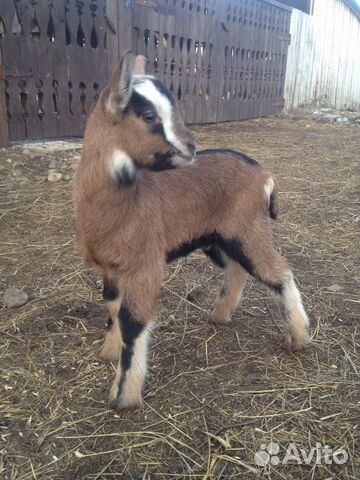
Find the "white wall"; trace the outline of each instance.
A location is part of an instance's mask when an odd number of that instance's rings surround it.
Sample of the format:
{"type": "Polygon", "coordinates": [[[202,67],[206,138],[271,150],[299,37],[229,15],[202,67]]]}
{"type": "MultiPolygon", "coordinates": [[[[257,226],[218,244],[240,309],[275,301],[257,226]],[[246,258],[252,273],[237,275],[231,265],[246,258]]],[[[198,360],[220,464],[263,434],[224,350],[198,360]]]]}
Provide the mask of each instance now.
{"type": "Polygon", "coordinates": [[[314,104],[339,109],[353,109],[360,110],[360,22],[341,0],[314,0],[314,15],[307,15],[300,11],[293,9],[291,24],[291,43],[289,48],[285,88],[285,108],[289,110],[304,105],[314,104]]]}

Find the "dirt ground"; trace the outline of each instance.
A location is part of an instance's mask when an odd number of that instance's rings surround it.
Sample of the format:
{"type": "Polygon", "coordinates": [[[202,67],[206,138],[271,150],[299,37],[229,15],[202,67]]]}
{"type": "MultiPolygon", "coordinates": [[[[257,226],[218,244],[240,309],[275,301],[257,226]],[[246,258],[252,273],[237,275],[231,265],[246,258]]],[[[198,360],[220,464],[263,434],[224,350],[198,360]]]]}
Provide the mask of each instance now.
{"type": "Polygon", "coordinates": [[[313,344],[304,353],[291,354],[283,348],[282,312],[264,288],[250,281],[231,325],[219,327],[207,323],[207,316],[221,284],[223,274],[199,253],[170,266],[164,283],[158,325],[153,335],[143,409],[115,413],[108,406],[108,393],[114,372],[113,365],[100,363],[95,356],[105,332],[106,311],[101,298],[101,278],[84,267],[75,249],[71,192],[72,177],[81,149],[80,141],[20,145],[0,151],[0,259],[1,263],[0,296],[11,285],[29,293],[29,303],[17,309],[0,308],[0,455],[0,478],[8,480],[189,479],[355,480],[360,478],[358,434],[359,402],[359,214],[359,181],[360,125],[323,125],[301,115],[193,128],[200,148],[224,147],[237,149],[258,159],[279,178],[281,214],[274,227],[275,242],[294,268],[312,322],[313,344]],[[47,182],[49,169],[63,174],[59,182],[47,182]]]}

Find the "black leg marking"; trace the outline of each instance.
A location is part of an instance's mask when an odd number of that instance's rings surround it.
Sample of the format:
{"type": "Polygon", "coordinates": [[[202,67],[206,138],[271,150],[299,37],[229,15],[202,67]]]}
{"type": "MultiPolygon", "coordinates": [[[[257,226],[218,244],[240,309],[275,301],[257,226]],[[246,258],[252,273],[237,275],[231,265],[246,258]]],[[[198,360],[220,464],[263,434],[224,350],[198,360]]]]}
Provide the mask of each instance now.
{"type": "Polygon", "coordinates": [[[187,256],[194,251],[200,248],[204,249],[208,249],[214,246],[220,236],[216,232],[211,234],[207,234],[200,237],[184,243],[179,245],[175,250],[168,252],[166,258],[167,262],[171,262],[181,257],[187,256]]]}
{"type": "Polygon", "coordinates": [[[120,322],[123,340],[129,346],[133,344],[137,336],[141,333],[145,326],[141,323],[136,321],[133,317],[131,313],[126,306],[121,306],[120,313],[120,322]]]}
{"type": "Polygon", "coordinates": [[[226,267],[226,257],[220,252],[224,252],[229,257],[241,265],[248,273],[271,289],[276,295],[282,295],[283,291],[283,286],[282,282],[274,283],[261,277],[261,272],[257,271],[250,257],[245,253],[240,239],[226,239],[216,232],[213,233],[204,235],[188,242],[185,242],[176,249],[167,253],[166,261],[169,262],[188,255],[192,252],[200,248],[203,249],[204,253],[210,257],[213,262],[222,268],[226,267]]]}
{"type": "Polygon", "coordinates": [[[219,267],[223,269],[227,266],[226,265],[225,259],[220,249],[216,246],[213,246],[203,249],[203,251],[213,262],[215,264],[219,267]]]}
{"type": "Polygon", "coordinates": [[[229,257],[236,261],[250,274],[255,278],[271,289],[274,293],[278,295],[282,295],[283,291],[283,286],[282,282],[276,283],[270,281],[265,279],[261,276],[261,272],[257,271],[251,259],[245,253],[239,240],[222,240],[220,244],[222,248],[229,257]]]}
{"type": "Polygon", "coordinates": [[[121,395],[126,376],[127,371],[130,369],[134,346],[136,338],[140,335],[144,328],[144,325],[136,321],[133,317],[131,313],[126,306],[121,306],[120,312],[119,314],[121,331],[124,344],[122,348],[121,357],[121,376],[118,388],[118,391],[115,403],[116,404],[118,400],[121,395]]]}
{"type": "Polygon", "coordinates": [[[251,260],[246,255],[243,250],[240,239],[226,240],[219,233],[213,232],[214,233],[204,235],[200,237],[184,243],[180,245],[177,249],[167,253],[167,262],[170,262],[180,257],[186,256],[197,249],[202,248],[207,255],[217,264],[223,268],[226,266],[224,258],[221,254],[222,250],[232,259],[241,264],[248,273],[253,274],[254,269],[251,260]]]}
{"type": "Polygon", "coordinates": [[[111,317],[109,317],[107,323],[107,330],[110,330],[112,328],[113,324],[113,319],[112,321],[111,317]]]}
{"type": "Polygon", "coordinates": [[[119,296],[119,290],[115,284],[110,281],[106,279],[104,279],[103,294],[103,299],[108,302],[116,300],[119,296]]]}
{"type": "Polygon", "coordinates": [[[276,284],[269,282],[265,282],[263,281],[264,284],[268,286],[272,291],[273,289],[274,294],[281,296],[283,295],[283,289],[284,291],[283,284],[281,283],[276,284]]]}
{"type": "Polygon", "coordinates": [[[254,267],[251,260],[245,253],[241,244],[240,240],[226,240],[222,239],[219,243],[221,247],[230,258],[241,264],[242,267],[250,274],[254,276],[254,267]]]}

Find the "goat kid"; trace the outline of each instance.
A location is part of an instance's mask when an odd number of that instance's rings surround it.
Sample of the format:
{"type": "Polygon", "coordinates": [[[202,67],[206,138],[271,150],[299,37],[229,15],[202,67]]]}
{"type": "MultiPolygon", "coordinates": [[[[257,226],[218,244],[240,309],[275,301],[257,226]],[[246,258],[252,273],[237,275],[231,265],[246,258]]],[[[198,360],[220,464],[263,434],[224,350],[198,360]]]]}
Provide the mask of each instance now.
{"type": "Polygon", "coordinates": [[[254,160],[243,154],[229,150],[207,150],[198,153],[194,162],[195,143],[191,132],[185,127],[172,94],[155,78],[145,74],[145,59],[126,52],[108,84],[103,91],[87,123],[83,151],[76,175],[74,189],[77,236],[80,250],[85,260],[102,273],[104,282],[103,296],[109,311],[108,331],[99,355],[102,359],[119,362],[110,394],[111,406],[118,408],[140,405],[147,366],[147,349],[149,337],[155,318],[166,263],[200,248],[225,272],[225,283],[210,315],[210,321],[220,323],[228,322],[240,299],[248,273],[265,285],[285,304],[287,344],[294,350],[302,348],[309,342],[308,326],[309,322],[291,271],[285,259],[273,249],[270,217],[275,218],[277,211],[276,185],[273,177],[254,160]]]}

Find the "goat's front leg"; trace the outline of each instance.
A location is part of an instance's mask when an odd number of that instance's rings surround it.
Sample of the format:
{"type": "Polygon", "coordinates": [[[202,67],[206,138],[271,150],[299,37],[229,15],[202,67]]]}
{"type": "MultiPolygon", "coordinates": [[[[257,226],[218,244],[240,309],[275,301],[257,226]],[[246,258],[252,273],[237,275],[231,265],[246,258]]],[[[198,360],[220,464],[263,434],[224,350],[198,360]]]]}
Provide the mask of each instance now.
{"type": "Polygon", "coordinates": [[[110,402],[112,407],[116,409],[139,406],[142,402],[142,391],[147,371],[147,356],[149,336],[153,325],[157,303],[160,294],[161,280],[154,275],[150,278],[145,274],[134,279],[127,279],[122,289],[123,299],[119,314],[120,329],[122,340],[122,346],[115,378],[110,393],[110,402]]]}
{"type": "Polygon", "coordinates": [[[119,281],[116,279],[104,275],[104,280],[103,297],[108,309],[109,314],[107,330],[103,346],[97,355],[100,360],[116,362],[118,360],[121,349],[122,341],[119,323],[119,315],[121,303],[121,299],[119,285],[119,281]]]}

